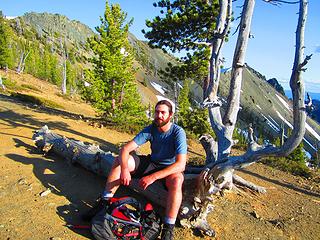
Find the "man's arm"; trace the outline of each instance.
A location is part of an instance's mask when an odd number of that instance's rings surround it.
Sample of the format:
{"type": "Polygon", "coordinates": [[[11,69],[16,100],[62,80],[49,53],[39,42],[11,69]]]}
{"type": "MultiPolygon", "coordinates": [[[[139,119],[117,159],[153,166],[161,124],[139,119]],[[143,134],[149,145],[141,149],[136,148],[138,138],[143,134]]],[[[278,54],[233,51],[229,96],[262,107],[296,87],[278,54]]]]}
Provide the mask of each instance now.
{"type": "Polygon", "coordinates": [[[177,154],[176,157],[176,162],[173,164],[163,169],[151,174],[144,177],[139,181],[140,186],[144,189],[145,189],[154,182],[159,179],[165,178],[166,177],[172,174],[176,173],[180,173],[184,171],[185,169],[187,158],[187,154],[177,154]]]}
{"type": "Polygon", "coordinates": [[[120,179],[121,184],[126,185],[126,186],[130,184],[131,180],[131,176],[128,163],[129,157],[130,152],[131,152],[137,149],[138,147],[138,146],[133,140],[129,142],[121,148],[119,156],[119,160],[121,168],[120,179]]]}

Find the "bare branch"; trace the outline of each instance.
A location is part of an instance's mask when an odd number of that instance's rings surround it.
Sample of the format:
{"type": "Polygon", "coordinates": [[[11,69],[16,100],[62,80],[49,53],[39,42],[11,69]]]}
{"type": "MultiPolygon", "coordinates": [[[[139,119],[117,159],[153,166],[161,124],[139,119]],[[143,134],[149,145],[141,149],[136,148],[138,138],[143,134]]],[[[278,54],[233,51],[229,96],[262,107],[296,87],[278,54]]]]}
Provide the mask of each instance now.
{"type": "Polygon", "coordinates": [[[237,33],[240,27],[240,23],[238,24],[236,29],[232,35],[233,36],[237,33]]]}
{"type": "Polygon", "coordinates": [[[296,4],[300,2],[298,1],[293,1],[295,2],[290,1],[276,0],[263,0],[263,1],[277,6],[283,4],[281,3],[290,4],[296,4]]]}
{"type": "Polygon", "coordinates": [[[202,45],[210,47],[212,44],[213,43],[203,42],[193,42],[193,44],[198,45],[202,45]]]}
{"type": "Polygon", "coordinates": [[[312,57],[312,53],[311,55],[307,55],[304,61],[300,64],[299,63],[299,67],[298,67],[301,71],[305,71],[307,69],[303,69],[303,68],[308,62],[311,58],[312,57]]]}
{"type": "Polygon", "coordinates": [[[211,101],[210,102],[209,98],[207,98],[202,102],[201,107],[204,108],[210,108],[221,107],[222,105],[221,99],[220,101],[218,98],[217,98],[211,101]]]}

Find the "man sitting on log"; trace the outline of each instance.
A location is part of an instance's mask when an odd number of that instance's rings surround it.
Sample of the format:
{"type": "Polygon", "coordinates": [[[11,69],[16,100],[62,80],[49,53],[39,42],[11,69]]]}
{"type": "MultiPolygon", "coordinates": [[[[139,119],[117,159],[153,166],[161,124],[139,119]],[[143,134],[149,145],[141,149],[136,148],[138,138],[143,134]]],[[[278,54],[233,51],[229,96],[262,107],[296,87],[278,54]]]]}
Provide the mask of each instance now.
{"type": "Polygon", "coordinates": [[[168,191],[165,216],[161,239],[173,239],[173,230],[182,200],[182,187],[184,179],[183,172],[185,168],[187,156],[187,147],[185,131],[177,125],[171,122],[173,115],[172,104],[166,100],[161,100],[156,104],[155,109],[154,119],[153,123],[145,128],[139,133],[129,142],[120,149],[120,154],[115,160],[107,180],[105,190],[99,205],[101,206],[108,204],[108,200],[113,197],[120,184],[127,186],[131,183],[131,177],[140,178],[139,184],[144,190],[157,180],[163,180],[168,191]],[[149,141],[151,144],[151,155],[145,156],[131,154],[141,145],[149,141]]]}

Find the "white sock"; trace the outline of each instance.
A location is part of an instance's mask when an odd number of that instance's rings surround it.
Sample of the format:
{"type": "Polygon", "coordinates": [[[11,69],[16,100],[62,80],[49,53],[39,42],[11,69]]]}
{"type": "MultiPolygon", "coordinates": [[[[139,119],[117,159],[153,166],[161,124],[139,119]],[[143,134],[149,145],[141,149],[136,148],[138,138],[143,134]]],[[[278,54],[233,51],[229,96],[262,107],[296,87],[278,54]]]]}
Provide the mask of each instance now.
{"type": "Polygon", "coordinates": [[[164,219],[164,223],[167,224],[174,225],[176,221],[176,218],[172,218],[166,217],[164,219]]]}
{"type": "Polygon", "coordinates": [[[104,191],[102,195],[102,198],[106,200],[113,197],[115,195],[113,193],[106,191],[104,191]]]}

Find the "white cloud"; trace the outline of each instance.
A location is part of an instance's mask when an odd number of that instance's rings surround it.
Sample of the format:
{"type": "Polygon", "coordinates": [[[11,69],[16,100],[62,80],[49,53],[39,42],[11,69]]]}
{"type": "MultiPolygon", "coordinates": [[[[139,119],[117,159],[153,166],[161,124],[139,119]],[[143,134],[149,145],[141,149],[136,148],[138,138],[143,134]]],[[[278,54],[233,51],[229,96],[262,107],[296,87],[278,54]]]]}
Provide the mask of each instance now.
{"type": "Polygon", "coordinates": [[[9,20],[17,18],[17,16],[5,16],[5,18],[9,20]]]}

